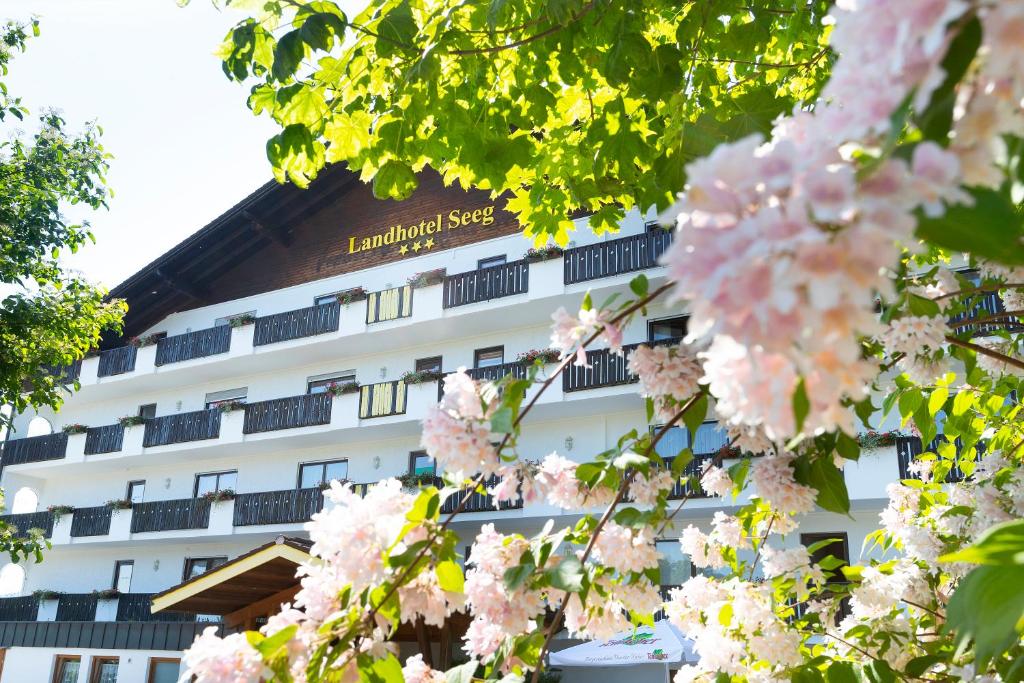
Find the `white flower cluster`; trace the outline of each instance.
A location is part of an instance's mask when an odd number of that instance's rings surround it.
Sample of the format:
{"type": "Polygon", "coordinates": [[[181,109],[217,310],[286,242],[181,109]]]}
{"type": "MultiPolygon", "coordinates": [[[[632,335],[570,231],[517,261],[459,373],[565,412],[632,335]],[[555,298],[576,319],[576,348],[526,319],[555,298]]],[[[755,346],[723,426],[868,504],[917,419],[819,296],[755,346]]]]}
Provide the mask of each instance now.
{"type": "Polygon", "coordinates": [[[493,401],[485,400],[481,395],[481,386],[466,374],[465,369],[460,367],[457,372],[446,376],[443,385],[444,394],[441,403],[428,409],[424,419],[421,443],[427,454],[456,479],[474,476],[478,473],[495,474],[499,467],[499,457],[493,445],[489,419],[494,408],[493,401]]]}
{"type": "Polygon", "coordinates": [[[701,366],[690,346],[684,343],[674,347],[640,345],[631,354],[628,366],[630,371],[639,377],[641,395],[652,399],[658,420],[665,422],[670,421],[681,405],[698,391],[698,382],[702,374],[701,366]]]}

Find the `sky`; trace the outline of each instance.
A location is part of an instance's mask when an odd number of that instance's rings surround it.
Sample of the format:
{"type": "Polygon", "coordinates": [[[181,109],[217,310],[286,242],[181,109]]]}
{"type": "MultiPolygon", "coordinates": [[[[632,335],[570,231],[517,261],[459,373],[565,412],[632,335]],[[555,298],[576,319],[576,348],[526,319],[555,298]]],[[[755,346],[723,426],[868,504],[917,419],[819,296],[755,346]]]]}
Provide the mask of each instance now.
{"type": "Polygon", "coordinates": [[[113,155],[108,181],[115,194],[107,211],[85,213],[74,208],[66,214],[69,219],[89,218],[97,242],[66,258],[66,265],[83,273],[91,280],[112,288],[272,178],[265,154],[265,141],[277,131],[270,118],[254,116],[245,105],[248,88],[226,79],[213,52],[229,30],[244,15],[237,11],[216,9],[210,0],[194,0],[184,8],[172,0],[0,0],[0,20],[40,17],[41,36],[30,40],[26,52],[15,57],[5,83],[35,113],[45,106],[60,109],[73,129],[93,119],[104,129],[103,146],[113,155]]]}

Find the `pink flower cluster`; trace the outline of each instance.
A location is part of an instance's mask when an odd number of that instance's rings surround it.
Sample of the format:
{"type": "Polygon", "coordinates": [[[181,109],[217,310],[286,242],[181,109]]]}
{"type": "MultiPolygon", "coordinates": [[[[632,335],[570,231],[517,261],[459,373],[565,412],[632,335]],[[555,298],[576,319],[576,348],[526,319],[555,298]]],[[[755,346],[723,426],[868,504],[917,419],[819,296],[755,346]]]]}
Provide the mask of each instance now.
{"type": "Polygon", "coordinates": [[[403,678],[405,683],[445,683],[446,679],[444,672],[436,671],[423,662],[423,658],[421,653],[407,659],[405,665],[402,670],[403,678]]]}
{"type": "Polygon", "coordinates": [[[585,606],[577,594],[570,595],[565,610],[565,627],[573,637],[592,639],[605,639],[630,627],[629,613],[648,617],[661,608],[662,599],[657,587],[644,577],[640,577],[629,583],[614,581],[605,575],[595,578],[595,583],[601,590],[592,590],[585,606]]]}
{"type": "Polygon", "coordinates": [[[493,474],[497,472],[499,465],[498,455],[492,443],[492,435],[488,421],[493,407],[493,401],[484,399],[481,393],[481,386],[466,374],[465,368],[459,368],[457,372],[447,375],[444,380],[444,395],[440,404],[429,408],[423,421],[421,444],[428,454],[447,472],[458,480],[481,473],[493,474]]]}
{"type": "Polygon", "coordinates": [[[633,572],[642,572],[646,569],[657,567],[659,555],[655,547],[653,531],[650,527],[633,528],[622,526],[613,521],[609,521],[598,536],[593,548],[594,559],[623,575],[633,572]]]}
{"type": "Polygon", "coordinates": [[[582,344],[595,333],[599,333],[613,352],[620,353],[622,349],[622,329],[616,324],[611,322],[612,315],[609,311],[592,308],[581,309],[577,316],[573,316],[563,307],[559,307],[552,316],[553,322],[551,339],[552,347],[560,351],[563,358],[575,354],[575,365],[587,365],[585,349],[582,344]]]}
{"type": "Polygon", "coordinates": [[[568,510],[578,510],[590,507],[609,505],[614,498],[614,491],[606,487],[589,488],[576,478],[577,463],[553,452],[541,462],[536,477],[536,482],[545,496],[548,503],[554,506],[568,510]]]}
{"type": "Polygon", "coordinates": [[[639,345],[630,355],[629,370],[639,377],[641,394],[653,400],[657,417],[662,421],[670,420],[679,406],[698,391],[698,382],[702,375],[702,368],[690,346],[685,343],[674,347],[664,346],[650,347],[646,345],[639,345]]]}
{"type": "Polygon", "coordinates": [[[244,634],[236,633],[222,638],[216,635],[217,628],[212,626],[205,629],[185,652],[183,657],[188,673],[195,677],[196,683],[258,683],[271,673],[264,664],[261,655],[249,643],[244,634]]]}
{"type": "Polygon", "coordinates": [[[946,346],[947,323],[944,315],[936,316],[905,316],[892,320],[880,336],[889,355],[902,354],[897,363],[898,367],[908,374],[913,381],[923,384],[931,384],[937,376],[945,374],[947,365],[945,357],[939,358],[935,355],[946,346]]]}
{"type": "Polygon", "coordinates": [[[817,491],[794,480],[791,462],[794,456],[790,454],[768,456],[758,459],[751,468],[751,479],[759,497],[765,501],[776,513],[789,514],[802,514],[814,510],[817,491]]]}

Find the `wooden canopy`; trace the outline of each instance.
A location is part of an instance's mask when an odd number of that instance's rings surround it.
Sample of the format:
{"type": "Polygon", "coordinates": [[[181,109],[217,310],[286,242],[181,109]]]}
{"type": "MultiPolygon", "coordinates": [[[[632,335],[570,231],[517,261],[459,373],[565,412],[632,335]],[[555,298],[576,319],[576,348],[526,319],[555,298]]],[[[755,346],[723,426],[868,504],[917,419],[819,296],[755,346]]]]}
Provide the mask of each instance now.
{"type": "Polygon", "coordinates": [[[297,566],[309,558],[310,540],[280,536],[274,541],[263,545],[203,574],[153,596],[151,604],[152,612],[172,611],[222,615],[227,628],[253,628],[256,619],[276,612],[281,604],[292,599],[299,589],[299,581],[296,577],[297,566]]]}

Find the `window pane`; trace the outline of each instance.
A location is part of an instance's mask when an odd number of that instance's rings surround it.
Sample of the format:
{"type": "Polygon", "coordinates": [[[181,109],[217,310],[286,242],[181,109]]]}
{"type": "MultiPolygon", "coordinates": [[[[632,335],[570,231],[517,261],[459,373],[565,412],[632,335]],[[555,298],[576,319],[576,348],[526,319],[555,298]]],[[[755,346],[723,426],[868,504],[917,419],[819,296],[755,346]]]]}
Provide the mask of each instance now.
{"type": "Polygon", "coordinates": [[[150,404],[141,405],[138,412],[139,416],[145,419],[151,419],[155,417],[156,413],[156,403],[150,404]]]}
{"type": "Polygon", "coordinates": [[[663,436],[658,443],[656,447],[657,453],[663,458],[675,457],[682,450],[688,446],[689,442],[687,430],[681,427],[671,427],[663,436]]]}
{"type": "Polygon", "coordinates": [[[498,256],[490,257],[478,260],[478,268],[481,269],[506,264],[506,256],[504,255],[498,256]]]}
{"type": "Polygon", "coordinates": [[[99,667],[97,673],[96,683],[117,683],[118,662],[102,662],[99,667]]]}
{"type": "Polygon", "coordinates": [[[651,321],[649,325],[650,341],[656,341],[685,337],[687,330],[687,323],[688,319],[685,315],[680,317],[651,321]]]}
{"type": "Polygon", "coordinates": [[[133,503],[140,503],[144,501],[145,487],[145,481],[140,482],[133,482],[129,484],[128,495],[128,499],[133,503]]]}
{"type": "Polygon", "coordinates": [[[503,361],[503,347],[490,347],[492,348],[480,349],[475,352],[475,367],[480,368],[502,365],[503,361]]]}
{"type": "Polygon", "coordinates": [[[152,662],[150,679],[151,683],[177,683],[179,675],[180,662],[152,662]]]}
{"type": "Polygon", "coordinates": [[[434,474],[435,470],[435,464],[433,459],[423,453],[419,453],[413,456],[413,474],[434,474]]]}
{"type": "Polygon", "coordinates": [[[679,586],[691,577],[691,563],[688,557],[682,551],[680,544],[676,540],[670,541],[659,541],[656,545],[659,552],[662,556],[659,560],[660,586],[679,586]]]}
{"type": "Polygon", "coordinates": [[[343,384],[355,381],[355,372],[350,370],[342,372],[314,376],[307,378],[307,393],[312,394],[325,393],[332,384],[343,384]]]}
{"type": "Polygon", "coordinates": [[[417,359],[415,365],[415,372],[441,372],[442,368],[442,356],[436,356],[434,357],[417,359]]]}
{"type": "Polygon", "coordinates": [[[692,449],[695,454],[703,454],[714,453],[729,443],[729,438],[727,432],[719,423],[710,423],[701,424],[697,431],[696,438],[694,439],[692,449]]]}
{"type": "Polygon", "coordinates": [[[236,490],[237,472],[233,471],[232,472],[228,472],[218,475],[218,483],[217,490],[228,490],[226,489],[236,490]]]}
{"type": "Polygon", "coordinates": [[[342,480],[347,478],[348,461],[337,461],[337,462],[326,463],[326,472],[324,478],[325,481],[338,480],[342,480]]]}
{"type": "Polygon", "coordinates": [[[133,563],[127,562],[116,564],[116,573],[115,582],[113,587],[121,593],[126,593],[130,592],[130,588],[133,571],[133,563]]]}
{"type": "Polygon", "coordinates": [[[61,660],[58,681],[60,683],[77,683],[80,667],[80,660],[61,660]]]}
{"type": "Polygon", "coordinates": [[[300,466],[300,488],[313,488],[319,486],[323,480],[323,466],[318,463],[314,464],[306,464],[300,466]]]}
{"type": "Polygon", "coordinates": [[[314,304],[318,306],[321,305],[329,305],[334,303],[338,301],[338,296],[334,293],[317,296],[314,300],[314,304]]]}
{"type": "Polygon", "coordinates": [[[217,475],[213,474],[197,475],[196,492],[196,497],[213,492],[217,490],[217,475]]]}

